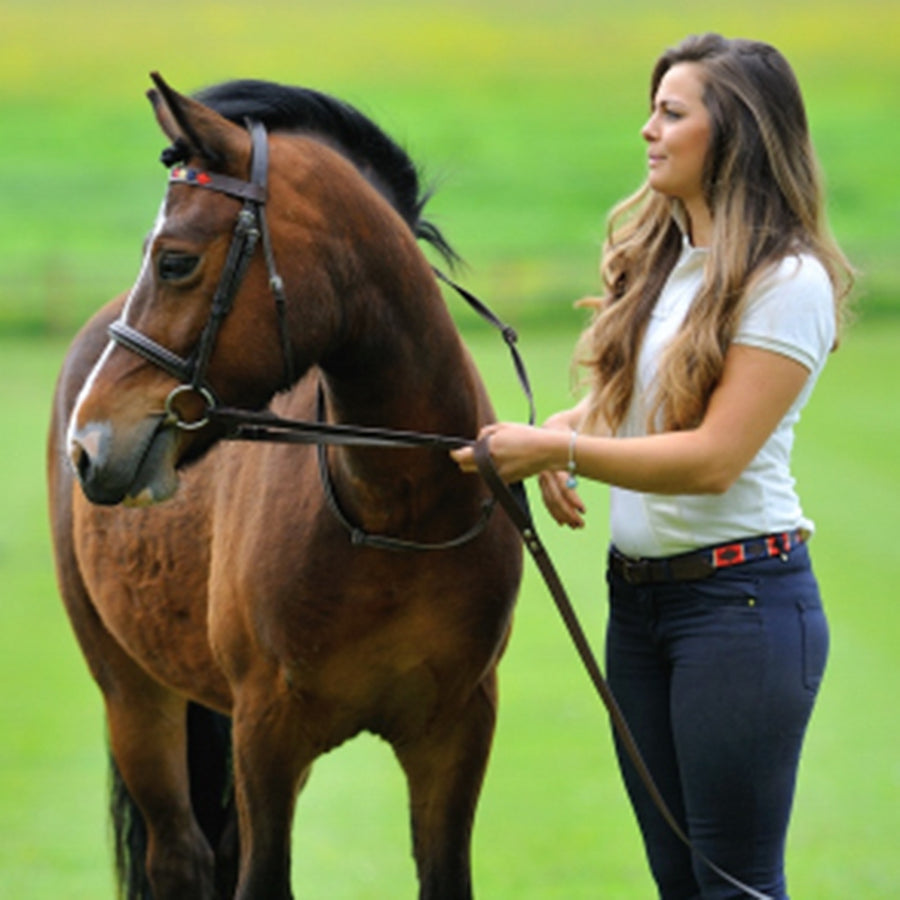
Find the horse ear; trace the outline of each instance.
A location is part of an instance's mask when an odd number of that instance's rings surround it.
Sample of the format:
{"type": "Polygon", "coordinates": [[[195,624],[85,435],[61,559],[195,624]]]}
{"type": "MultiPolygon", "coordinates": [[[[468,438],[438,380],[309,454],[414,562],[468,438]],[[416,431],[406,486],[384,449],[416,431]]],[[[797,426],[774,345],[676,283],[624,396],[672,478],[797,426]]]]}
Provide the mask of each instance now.
{"type": "Polygon", "coordinates": [[[250,139],[246,131],[230,122],[206,106],[173,90],[158,73],[154,72],[150,75],[157,87],[146,94],[151,102],[158,122],[162,130],[174,145],[187,148],[188,155],[202,158],[210,168],[222,170],[230,159],[249,152],[250,139]]]}

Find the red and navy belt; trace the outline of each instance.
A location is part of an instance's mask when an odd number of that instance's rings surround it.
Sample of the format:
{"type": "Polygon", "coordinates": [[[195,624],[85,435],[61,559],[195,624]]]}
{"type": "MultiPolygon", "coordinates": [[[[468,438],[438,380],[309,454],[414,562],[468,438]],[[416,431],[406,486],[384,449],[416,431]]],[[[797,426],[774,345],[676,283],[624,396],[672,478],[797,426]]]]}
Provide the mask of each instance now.
{"type": "Polygon", "coordinates": [[[672,582],[699,580],[710,576],[719,569],[777,556],[786,558],[792,549],[806,541],[810,533],[804,529],[795,529],[790,531],[760,536],[713,546],[668,557],[634,558],[624,555],[614,547],[610,549],[609,566],[612,573],[634,586],[672,582]]]}

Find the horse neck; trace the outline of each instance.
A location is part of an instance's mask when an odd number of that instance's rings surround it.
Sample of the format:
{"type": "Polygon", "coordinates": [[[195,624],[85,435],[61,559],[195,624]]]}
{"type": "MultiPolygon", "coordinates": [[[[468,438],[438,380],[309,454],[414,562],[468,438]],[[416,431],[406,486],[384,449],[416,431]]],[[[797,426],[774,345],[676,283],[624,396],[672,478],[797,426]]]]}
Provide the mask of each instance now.
{"type": "MultiPolygon", "coordinates": [[[[296,243],[304,252],[284,253],[286,284],[302,286],[289,315],[289,328],[297,362],[317,365],[322,374],[328,421],[470,437],[491,414],[484,390],[450,316],[434,274],[410,230],[380,192],[348,161],[312,140],[292,141],[289,149],[298,151],[279,170],[284,181],[272,194],[295,195],[297,208],[280,220],[285,244],[296,243]],[[314,307],[308,305],[309,297],[317,297],[314,307]]],[[[332,447],[329,451],[332,471],[345,499],[350,492],[383,500],[386,507],[397,500],[398,466],[403,465],[402,480],[421,495],[444,490],[449,482],[461,490],[459,474],[446,452],[332,447]]],[[[367,499],[360,499],[359,508],[371,506],[367,499]]]]}
{"type": "MultiPolygon", "coordinates": [[[[485,392],[446,308],[429,267],[396,279],[396,292],[378,299],[366,297],[367,320],[359,341],[347,345],[335,364],[323,370],[328,420],[471,438],[490,414],[485,392]]],[[[328,451],[329,467],[340,501],[349,517],[370,532],[404,535],[420,540],[425,537],[414,523],[431,510],[442,510],[434,540],[444,540],[460,531],[459,521],[469,525],[477,513],[481,492],[477,480],[461,474],[446,451],[433,449],[382,449],[334,447],[328,451]]]]}
{"type": "Polygon", "coordinates": [[[362,321],[351,330],[357,335],[322,365],[330,413],[336,421],[455,435],[470,435],[478,426],[484,413],[484,399],[480,381],[441,296],[432,272],[423,259],[423,268],[413,273],[407,269],[390,290],[377,297],[373,291],[366,291],[357,307],[364,310],[362,321]]]}
{"type": "Polygon", "coordinates": [[[273,196],[293,198],[276,217],[285,284],[296,289],[288,304],[288,332],[298,369],[317,364],[324,374],[330,414],[338,421],[415,430],[468,432],[477,427],[484,403],[479,383],[446,306],[432,270],[409,227],[389,201],[348,159],[309,135],[273,137],[270,189],[273,196]]]}

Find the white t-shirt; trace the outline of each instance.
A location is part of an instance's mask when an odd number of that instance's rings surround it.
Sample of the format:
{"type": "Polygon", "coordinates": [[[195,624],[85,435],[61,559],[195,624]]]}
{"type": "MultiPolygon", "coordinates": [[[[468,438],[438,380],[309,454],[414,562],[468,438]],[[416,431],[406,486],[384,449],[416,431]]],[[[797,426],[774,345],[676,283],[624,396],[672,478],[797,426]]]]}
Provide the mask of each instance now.
{"type": "MultiPolygon", "coordinates": [[[[613,543],[622,553],[634,557],[659,557],[685,552],[696,548],[801,527],[813,531],[813,523],[803,515],[790,467],[794,428],[834,343],[835,331],[833,288],[823,265],[809,253],[787,257],[751,290],[733,342],[780,353],[801,363],[811,372],[802,390],[761,450],[726,493],[714,495],[658,495],[611,487],[611,534],[613,543]]],[[[621,437],[646,435],[646,421],[661,352],[680,327],[701,284],[708,250],[692,247],[686,238],[682,253],[658,299],[642,343],[631,406],[616,435],[621,437]]]]}

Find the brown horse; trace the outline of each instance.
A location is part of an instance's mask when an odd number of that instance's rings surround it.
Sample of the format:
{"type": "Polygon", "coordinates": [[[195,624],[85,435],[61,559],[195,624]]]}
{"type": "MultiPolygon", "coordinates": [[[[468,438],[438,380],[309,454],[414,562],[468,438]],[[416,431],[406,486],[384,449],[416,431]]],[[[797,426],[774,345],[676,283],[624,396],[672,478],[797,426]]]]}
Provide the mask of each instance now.
{"type": "Polygon", "coordinates": [[[116,819],[123,890],[129,897],[196,900],[221,896],[258,900],[290,897],[290,835],[296,799],[315,759],[365,729],[389,741],[408,779],[414,854],[422,898],[470,898],[469,837],[497,716],[496,669],[507,638],[521,570],[520,540],[504,514],[485,516],[486,489],[479,479],[462,476],[443,450],[329,446],[321,476],[315,448],[228,441],[212,407],[267,408],[293,418],[348,423],[471,437],[493,415],[485,390],[452,322],[416,236],[448,250],[439,233],[420,217],[423,201],[410,159],[372,123],[350,107],[317,93],[260,82],[231,82],[191,99],[176,93],[157,76],[150,100],[170,145],[163,162],[176,164],[133,289],[100,311],[75,339],[58,381],[49,446],[50,502],[58,577],[71,624],[104,699],[118,790],[116,819]],[[401,542],[388,550],[365,534],[401,542]],[[409,551],[402,542],[431,546],[432,552],[409,551]],[[233,772],[233,795],[223,790],[233,772]]]}

